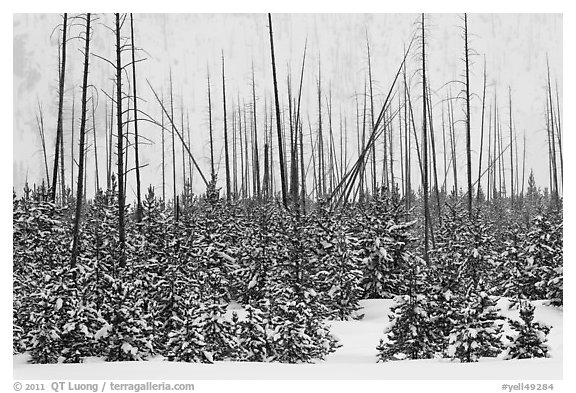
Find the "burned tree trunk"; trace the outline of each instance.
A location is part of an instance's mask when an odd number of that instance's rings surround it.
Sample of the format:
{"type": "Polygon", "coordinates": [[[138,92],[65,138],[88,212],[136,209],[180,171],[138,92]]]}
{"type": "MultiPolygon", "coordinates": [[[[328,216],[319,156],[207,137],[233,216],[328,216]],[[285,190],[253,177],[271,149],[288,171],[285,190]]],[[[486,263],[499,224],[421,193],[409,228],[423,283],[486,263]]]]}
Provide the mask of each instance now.
{"type": "Polygon", "coordinates": [[[63,139],[63,122],[62,115],[63,109],[64,89],[65,81],[66,59],[67,33],[67,13],[64,13],[63,19],[62,36],[62,47],[60,68],[58,101],[57,130],[54,161],[52,182],[51,197],[52,202],[55,202],[58,174],[58,162],[60,158],[60,152],[63,139]]]}
{"type": "Polygon", "coordinates": [[[82,108],[80,128],[80,148],[79,153],[78,176],[76,203],[75,216],[73,234],[73,241],[71,263],[71,267],[75,268],[78,255],[82,207],[83,199],[83,195],[85,147],[87,100],[88,79],[89,59],[90,31],[91,14],[89,12],[86,16],[86,24],[84,56],[83,81],[82,88],[82,108]]]}

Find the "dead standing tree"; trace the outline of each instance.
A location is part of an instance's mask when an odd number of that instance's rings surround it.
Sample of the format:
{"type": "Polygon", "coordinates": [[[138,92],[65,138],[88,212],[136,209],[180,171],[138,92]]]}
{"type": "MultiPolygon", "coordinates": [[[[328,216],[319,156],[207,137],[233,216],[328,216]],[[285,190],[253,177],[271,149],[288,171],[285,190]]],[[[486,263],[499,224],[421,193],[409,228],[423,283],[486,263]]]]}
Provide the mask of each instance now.
{"type": "Polygon", "coordinates": [[[273,36],[273,32],[271,14],[268,14],[269,29],[271,53],[273,76],[274,92],[276,112],[276,121],[278,140],[279,157],[282,197],[282,201],[285,208],[288,208],[287,195],[287,191],[285,167],[282,134],[280,118],[280,106],[279,102],[277,81],[274,49],[273,36]]]}
{"type": "Polygon", "coordinates": [[[60,158],[60,152],[63,141],[63,121],[62,117],[65,81],[66,61],[67,31],[67,13],[64,13],[62,28],[62,43],[59,82],[58,103],[57,130],[54,161],[51,194],[51,201],[55,203],[58,172],[58,162],[60,158]]]}
{"type": "Polygon", "coordinates": [[[81,106],[80,139],[79,151],[78,174],[76,204],[74,224],[73,235],[73,241],[71,263],[71,267],[75,268],[78,254],[83,197],[85,149],[86,119],[87,109],[87,100],[88,78],[89,61],[90,33],[91,15],[89,12],[86,16],[86,29],[84,38],[85,42],[84,55],[84,61],[81,106]]]}

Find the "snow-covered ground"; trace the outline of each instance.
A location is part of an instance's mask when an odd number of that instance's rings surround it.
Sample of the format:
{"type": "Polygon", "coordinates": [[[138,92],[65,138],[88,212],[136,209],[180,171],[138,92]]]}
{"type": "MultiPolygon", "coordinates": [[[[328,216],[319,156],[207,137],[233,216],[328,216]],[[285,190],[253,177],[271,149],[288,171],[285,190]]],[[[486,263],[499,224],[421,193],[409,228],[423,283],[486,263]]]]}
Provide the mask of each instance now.
{"type": "MultiPolygon", "coordinates": [[[[333,333],[343,345],[323,361],[313,364],[296,364],[229,362],[217,362],[213,364],[185,363],[168,362],[158,358],[143,362],[105,362],[99,359],[88,359],[84,364],[60,364],[40,365],[27,363],[28,355],[16,355],[13,359],[13,379],[18,380],[40,379],[45,380],[67,379],[174,380],[229,380],[296,379],[301,380],[324,379],[393,380],[505,380],[509,381],[544,380],[548,381],[562,379],[563,339],[563,312],[561,308],[548,306],[542,301],[535,302],[535,320],[543,322],[552,327],[548,339],[550,358],[519,360],[483,359],[476,363],[463,363],[447,359],[411,360],[381,363],[376,363],[376,347],[380,338],[384,337],[383,331],[389,323],[388,316],[393,300],[363,300],[361,304],[365,315],[363,319],[350,321],[330,321],[333,333]]],[[[518,318],[518,310],[508,310],[509,301],[502,298],[498,304],[504,317],[518,318]]],[[[242,312],[236,304],[232,308],[242,312]]]]}

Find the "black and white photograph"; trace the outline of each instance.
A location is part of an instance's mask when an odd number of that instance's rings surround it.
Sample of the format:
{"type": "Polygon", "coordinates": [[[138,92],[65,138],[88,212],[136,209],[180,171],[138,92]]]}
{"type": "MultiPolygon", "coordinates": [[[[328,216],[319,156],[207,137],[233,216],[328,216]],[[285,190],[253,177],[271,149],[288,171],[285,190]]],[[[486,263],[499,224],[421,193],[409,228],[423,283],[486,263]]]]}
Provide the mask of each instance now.
{"type": "Polygon", "coordinates": [[[201,380],[338,380],[387,381],[492,381],[488,391],[560,390],[564,376],[563,291],[564,122],[563,13],[471,13],[385,13],[375,13],[267,13],[63,13],[13,13],[12,280],[12,374],[22,390],[71,391],[169,391],[211,391],[201,380]],[[62,387],[27,383],[35,380],[68,381],[62,387]],[[130,387],[113,381],[134,381],[130,387]]]}

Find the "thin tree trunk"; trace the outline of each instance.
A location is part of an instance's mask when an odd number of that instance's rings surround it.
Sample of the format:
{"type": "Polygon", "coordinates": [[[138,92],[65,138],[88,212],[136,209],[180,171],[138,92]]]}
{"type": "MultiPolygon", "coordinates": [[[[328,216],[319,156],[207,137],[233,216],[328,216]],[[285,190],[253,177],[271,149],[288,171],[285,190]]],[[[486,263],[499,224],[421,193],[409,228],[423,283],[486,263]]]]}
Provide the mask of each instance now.
{"type": "Polygon", "coordinates": [[[244,111],[243,109],[244,125],[244,135],[245,161],[245,172],[244,174],[245,178],[246,194],[249,199],[250,197],[250,190],[249,183],[250,185],[249,166],[249,162],[250,160],[248,152],[248,125],[246,119],[246,105],[243,101],[243,105],[244,111]]]}
{"type": "Polygon", "coordinates": [[[455,131],[454,118],[453,105],[451,101],[449,101],[449,117],[450,135],[451,139],[452,161],[454,181],[454,194],[457,198],[459,193],[458,184],[457,168],[456,151],[456,144],[455,131]]]}
{"type": "MultiPolygon", "coordinates": [[[[442,215],[440,198],[440,194],[438,184],[437,164],[436,155],[436,151],[435,136],[433,124],[433,116],[431,98],[430,88],[428,85],[427,97],[428,119],[430,130],[430,145],[432,149],[432,161],[434,181],[434,190],[436,197],[437,212],[440,225],[442,222],[442,215]]],[[[390,154],[392,154],[392,144],[390,150],[390,154]]]]}
{"type": "Polygon", "coordinates": [[[318,82],[317,86],[318,92],[318,149],[319,174],[319,178],[320,192],[321,197],[324,197],[326,193],[325,165],[324,158],[324,147],[322,127],[322,116],[321,93],[321,68],[319,60],[318,71],[318,82]]]}
{"type": "Polygon", "coordinates": [[[66,58],[67,36],[67,13],[64,13],[63,19],[62,36],[62,46],[60,68],[58,101],[59,99],[57,121],[57,131],[53,172],[52,181],[51,198],[52,202],[55,202],[58,176],[58,162],[60,158],[60,149],[63,138],[63,127],[62,125],[63,121],[62,117],[65,80],[66,58]]]}
{"type": "MultiPolygon", "coordinates": [[[[374,116],[373,86],[372,80],[371,63],[370,48],[367,31],[366,32],[366,42],[367,46],[368,66],[369,80],[370,102],[371,126],[371,132],[374,133],[375,132],[374,127],[375,123],[374,116]]],[[[371,149],[371,157],[372,163],[371,167],[372,171],[372,194],[375,194],[377,186],[376,183],[376,167],[375,142],[371,149]]],[[[389,189],[388,188],[388,183],[386,165],[386,134],[385,131],[383,135],[384,145],[384,172],[385,180],[383,185],[385,190],[389,189]]]]}
{"type": "Polygon", "coordinates": [[[237,130],[236,112],[233,108],[232,115],[232,178],[233,198],[236,199],[238,198],[238,174],[237,143],[238,143],[237,130]]]}
{"type": "Polygon", "coordinates": [[[424,22],[425,22],[423,13],[421,18],[422,40],[422,86],[423,90],[422,94],[423,100],[423,127],[422,131],[423,161],[424,166],[423,175],[423,186],[424,208],[424,217],[425,221],[424,230],[424,259],[428,265],[429,262],[429,255],[428,257],[429,249],[429,235],[430,221],[428,199],[428,144],[427,127],[426,82],[426,72],[425,49],[425,37],[424,33],[425,29],[424,22]]]}
{"type": "MultiPolygon", "coordinates": [[[[114,103],[112,98],[111,98],[110,119],[110,124],[108,140],[109,151],[108,164],[107,162],[108,168],[108,180],[107,189],[110,190],[112,186],[112,168],[113,146],[113,124],[115,115],[114,114],[114,103]]],[[[113,97],[114,95],[116,86],[114,81],[113,86],[112,93],[111,97],[113,97]]]]}
{"type": "Polygon", "coordinates": [[[208,84],[208,102],[209,124],[210,146],[210,153],[211,173],[211,177],[214,182],[215,177],[214,160],[214,146],[213,137],[212,116],[211,93],[210,78],[209,69],[207,78],[208,84]]]}
{"type": "Polygon", "coordinates": [[[512,104],[511,93],[511,89],[509,86],[509,128],[510,150],[510,180],[511,202],[511,206],[513,209],[515,202],[514,175],[513,146],[512,123],[512,104]]]}
{"type": "Polygon", "coordinates": [[[105,158],[106,178],[106,182],[107,190],[109,189],[110,175],[108,164],[110,158],[110,153],[108,145],[109,141],[108,140],[108,113],[107,102],[108,101],[104,100],[104,106],[105,104],[104,111],[105,141],[105,158]]]}
{"type": "Polygon", "coordinates": [[[78,251],[79,243],[83,195],[83,177],[84,169],[85,147],[85,143],[87,103],[88,75],[89,61],[90,28],[91,15],[89,12],[86,16],[86,23],[84,57],[83,84],[82,87],[82,108],[80,128],[80,141],[79,160],[78,179],[76,203],[75,216],[73,234],[73,241],[71,263],[71,267],[75,268],[79,250],[78,251]]]}
{"type": "Polygon", "coordinates": [[[563,190],[563,157],[562,140],[561,117],[561,113],[559,99],[558,84],[556,79],[556,100],[557,108],[556,106],[557,112],[557,122],[556,120],[558,142],[559,146],[559,150],[561,170],[561,177],[560,182],[563,190]]]}
{"type": "Polygon", "coordinates": [[[484,55],[484,61],[483,84],[482,106],[481,119],[481,130],[480,149],[478,177],[477,199],[480,200],[481,181],[482,163],[483,150],[484,130],[484,122],[485,108],[486,86],[486,59],[484,55]]]}
{"type": "Polygon", "coordinates": [[[261,196],[260,170],[259,159],[258,136],[257,125],[256,97],[255,92],[255,86],[254,69],[252,64],[252,87],[253,109],[253,148],[254,152],[253,167],[254,172],[253,177],[256,186],[255,191],[257,197],[260,198],[261,196]]]}
{"type": "Polygon", "coordinates": [[[184,142],[184,132],[185,128],[184,121],[184,108],[183,97],[181,100],[181,127],[183,136],[182,141],[181,147],[182,157],[182,164],[183,186],[183,194],[187,194],[186,185],[186,166],[184,142]]]}
{"type": "Polygon", "coordinates": [[[222,78],[223,100],[224,128],[224,141],[225,159],[226,181],[226,188],[227,202],[231,202],[231,191],[230,168],[229,160],[228,139],[227,123],[226,112],[226,103],[225,80],[225,67],[223,51],[222,52],[222,78]]]}
{"type": "Polygon", "coordinates": [[[73,91],[72,105],[71,120],[71,158],[70,162],[71,174],[71,190],[73,196],[74,194],[74,168],[75,164],[74,147],[74,139],[75,109],[75,100],[74,89],[73,91]]]}
{"type": "Polygon", "coordinates": [[[246,198],[246,189],[245,180],[244,173],[245,175],[244,164],[244,153],[242,127],[242,115],[238,96],[238,112],[239,130],[240,152],[240,170],[241,180],[240,189],[241,189],[240,193],[242,198],[246,198]]]}
{"type": "Polygon", "coordinates": [[[492,134],[492,107],[490,106],[488,126],[488,159],[487,163],[488,169],[488,176],[487,183],[486,196],[487,200],[490,200],[493,171],[493,168],[491,152],[492,134]]]}
{"type": "Polygon", "coordinates": [[[139,157],[139,144],[138,121],[137,98],[138,100],[137,91],[136,69],[135,50],[134,27],[132,12],[130,15],[131,39],[132,69],[133,83],[133,99],[134,121],[134,137],[135,161],[136,183],[137,202],[136,215],[136,221],[141,223],[142,217],[141,185],[139,157]]]}
{"type": "Polygon", "coordinates": [[[271,52],[273,76],[274,92],[276,111],[276,120],[278,140],[279,158],[282,193],[282,201],[285,208],[288,208],[286,179],[284,155],[280,119],[280,107],[278,93],[276,70],[273,37],[273,32],[271,14],[268,13],[269,28],[270,38],[271,52]]]}
{"type": "MultiPolygon", "coordinates": [[[[298,95],[297,107],[296,112],[296,127],[297,127],[295,135],[295,149],[297,150],[298,142],[298,129],[299,131],[300,152],[302,187],[302,202],[303,211],[305,211],[305,201],[306,197],[305,188],[304,165],[303,157],[302,124],[300,116],[301,99],[302,91],[303,80],[305,61],[306,57],[307,43],[307,38],[305,44],[302,63],[298,95]]],[[[295,182],[294,192],[296,198],[298,194],[298,164],[297,162],[294,169],[293,178],[295,182]]],[[[297,152],[296,152],[295,156],[297,157],[297,152]]]]}
{"type": "Polygon", "coordinates": [[[522,174],[522,198],[524,195],[524,190],[525,178],[525,174],[526,154],[526,134],[524,131],[523,146],[523,155],[522,174]]]}
{"type": "Polygon", "coordinates": [[[442,128],[443,150],[443,163],[444,175],[443,184],[442,189],[443,187],[443,192],[446,192],[446,188],[447,176],[449,169],[447,161],[446,146],[445,124],[445,117],[444,102],[442,102],[442,114],[441,118],[442,124],[442,128]]]}
{"type": "MultiPolygon", "coordinates": [[[[166,199],[166,184],[165,161],[165,135],[164,130],[165,132],[164,121],[164,110],[162,110],[161,119],[161,125],[162,129],[161,131],[162,159],[162,200],[165,205],[166,199]]],[[[162,92],[161,105],[163,108],[163,94],[162,92]]]]}
{"type": "Polygon", "coordinates": [[[46,147],[45,138],[44,128],[43,111],[38,99],[38,108],[37,123],[40,136],[41,140],[42,147],[44,160],[46,176],[46,185],[48,188],[50,183],[49,174],[48,163],[46,147]]]}
{"type": "Polygon", "coordinates": [[[91,98],[92,114],[92,120],[93,136],[94,150],[95,168],[96,194],[100,188],[99,177],[98,163],[97,140],[96,133],[95,114],[94,99],[93,94],[91,98]]]}
{"type": "Polygon", "coordinates": [[[175,127],[173,123],[174,121],[173,91],[172,74],[170,69],[170,107],[171,129],[171,138],[172,160],[172,170],[173,192],[173,203],[174,215],[177,222],[178,218],[178,205],[177,194],[176,171],[176,166],[175,143],[175,127]]]}
{"type": "Polygon", "coordinates": [[[549,67],[548,58],[547,59],[548,92],[550,107],[550,124],[551,146],[552,157],[551,158],[552,162],[553,180],[554,186],[552,198],[555,206],[558,206],[559,198],[558,189],[557,168],[556,149],[555,136],[554,113],[552,97],[552,92],[550,78],[550,71],[549,67]]]}
{"type": "Polygon", "coordinates": [[[468,29],[467,16],[465,12],[464,17],[465,28],[464,26],[465,49],[466,79],[466,143],[467,165],[468,196],[468,210],[470,218],[472,218],[472,199],[473,195],[472,184],[472,174],[471,151],[471,142],[470,127],[471,129],[470,92],[469,67],[468,29]]]}
{"type": "Polygon", "coordinates": [[[122,83],[121,40],[120,13],[115,13],[116,25],[116,91],[117,95],[116,99],[117,103],[117,156],[118,162],[117,166],[118,176],[118,182],[119,228],[120,252],[120,267],[124,268],[126,264],[125,245],[126,240],[125,235],[125,205],[123,153],[123,141],[124,137],[122,128],[123,124],[122,119],[122,83]]]}
{"type": "MultiPolygon", "coordinates": [[[[63,205],[65,202],[66,187],[64,160],[64,140],[63,129],[62,131],[61,130],[62,134],[60,141],[60,183],[61,189],[60,191],[61,201],[63,205]]],[[[71,180],[72,182],[72,177],[71,180]]]]}
{"type": "Polygon", "coordinates": [[[408,92],[406,76],[406,67],[405,64],[403,68],[404,92],[404,118],[405,140],[405,174],[406,178],[405,195],[406,211],[409,211],[410,207],[411,193],[410,152],[411,146],[411,139],[409,129],[408,116],[407,93],[408,92]]]}

